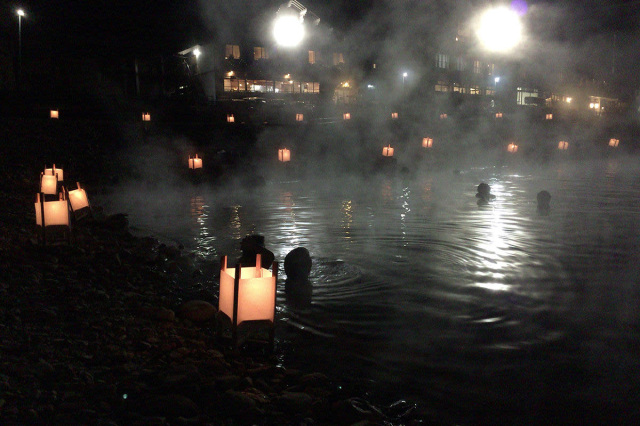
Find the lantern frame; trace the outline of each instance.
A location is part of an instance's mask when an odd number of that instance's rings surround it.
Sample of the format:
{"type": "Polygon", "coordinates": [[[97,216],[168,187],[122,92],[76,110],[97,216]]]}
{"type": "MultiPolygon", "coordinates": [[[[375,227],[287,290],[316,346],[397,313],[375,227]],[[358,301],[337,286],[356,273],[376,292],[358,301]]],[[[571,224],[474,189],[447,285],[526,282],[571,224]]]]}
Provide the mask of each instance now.
{"type": "Polygon", "coordinates": [[[277,289],[278,262],[273,262],[271,271],[261,267],[261,254],[256,254],[256,266],[244,267],[238,262],[233,269],[227,268],[227,256],[222,256],[221,263],[218,310],[220,315],[224,315],[231,323],[232,344],[235,348],[238,344],[238,327],[245,323],[268,324],[269,328],[269,345],[273,348],[275,333],[276,301],[277,289]]]}
{"type": "Polygon", "coordinates": [[[56,167],[55,163],[54,165],[53,163],[52,168],[47,168],[45,164],[44,173],[46,175],[56,175],[59,182],[63,182],[64,180],[64,173],[63,169],[59,168],[56,168],[56,167]]]}

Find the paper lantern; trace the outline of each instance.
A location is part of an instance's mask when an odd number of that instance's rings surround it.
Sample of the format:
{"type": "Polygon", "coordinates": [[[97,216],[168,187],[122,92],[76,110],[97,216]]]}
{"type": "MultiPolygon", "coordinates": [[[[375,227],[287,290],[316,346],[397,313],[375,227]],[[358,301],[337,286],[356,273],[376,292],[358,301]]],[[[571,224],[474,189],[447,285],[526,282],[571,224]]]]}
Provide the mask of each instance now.
{"type": "Polygon", "coordinates": [[[50,110],[50,118],[53,119],[58,119],[59,117],[59,110],[52,110],[54,109],[50,110]]]}
{"type": "Polygon", "coordinates": [[[67,192],[69,202],[76,219],[80,219],[90,213],[90,207],[87,195],[85,190],[81,187],[79,182],[77,182],[77,189],[67,192]]]}
{"type": "Polygon", "coordinates": [[[64,198],[63,194],[61,192],[58,201],[46,201],[37,193],[35,206],[36,220],[36,225],[42,226],[43,222],[43,214],[44,216],[44,226],[59,226],[57,225],[69,226],[69,217],[68,202],[64,198]]]}
{"type": "Polygon", "coordinates": [[[48,175],[41,172],[40,181],[40,192],[47,195],[53,195],[57,194],[57,187],[58,181],[57,176],[48,175]]]}
{"type": "Polygon", "coordinates": [[[609,142],[609,146],[614,147],[618,147],[619,143],[619,140],[617,139],[612,138],[609,142]]]}
{"type": "Polygon", "coordinates": [[[503,117],[503,113],[499,112],[495,114],[496,119],[497,118],[501,118],[503,117]]]}
{"type": "Polygon", "coordinates": [[[149,120],[150,122],[150,113],[146,112],[142,113],[142,121],[148,122],[149,120]]]}
{"type": "Polygon", "coordinates": [[[391,114],[391,118],[394,119],[398,119],[398,113],[396,112],[392,112],[391,114]]]}
{"type": "Polygon", "coordinates": [[[233,123],[235,122],[235,118],[233,114],[227,114],[227,122],[229,123],[233,123]]]}
{"type": "Polygon", "coordinates": [[[350,113],[344,113],[343,115],[343,119],[346,120],[350,120],[351,116],[350,118],[350,113]]]}
{"type": "Polygon", "coordinates": [[[285,148],[278,150],[278,160],[281,162],[289,162],[290,160],[290,150],[285,148]]]}
{"type": "Polygon", "coordinates": [[[193,157],[189,156],[189,168],[192,169],[201,169],[203,165],[202,163],[202,159],[198,157],[198,154],[196,154],[195,157],[193,157]]]}
{"type": "Polygon", "coordinates": [[[221,264],[219,295],[219,311],[227,316],[231,320],[234,345],[237,341],[237,327],[244,322],[251,321],[268,321],[271,325],[270,337],[273,342],[273,327],[275,323],[277,267],[277,261],[272,264],[272,272],[261,267],[261,256],[259,253],[256,257],[256,266],[247,267],[237,264],[234,270],[227,267],[227,256],[223,257],[221,264]]]}
{"type": "Polygon", "coordinates": [[[384,147],[382,153],[383,156],[388,157],[393,157],[394,149],[395,148],[390,147],[390,145],[384,147]]]}
{"type": "Polygon", "coordinates": [[[508,152],[512,153],[516,153],[518,150],[518,145],[514,144],[515,143],[510,143],[507,148],[508,152]]]}
{"type": "Polygon", "coordinates": [[[44,173],[45,175],[49,175],[53,176],[57,175],[57,179],[60,183],[64,181],[64,176],[63,169],[57,168],[56,167],[54,163],[51,168],[46,168],[45,166],[44,173]]]}
{"type": "Polygon", "coordinates": [[[567,150],[569,145],[568,142],[564,141],[560,141],[558,147],[559,150],[567,150]]]}
{"type": "Polygon", "coordinates": [[[440,119],[444,120],[445,119],[448,117],[446,113],[442,113],[441,115],[440,113],[440,119]]]}
{"type": "Polygon", "coordinates": [[[431,148],[433,144],[433,139],[428,137],[424,137],[422,141],[422,147],[427,148],[431,148]]]}
{"type": "Polygon", "coordinates": [[[297,113],[296,116],[296,121],[300,122],[304,121],[304,115],[300,113],[297,113]]]}
{"type": "Polygon", "coordinates": [[[551,113],[547,114],[546,115],[546,120],[552,120],[553,118],[553,114],[549,114],[551,113]]]}

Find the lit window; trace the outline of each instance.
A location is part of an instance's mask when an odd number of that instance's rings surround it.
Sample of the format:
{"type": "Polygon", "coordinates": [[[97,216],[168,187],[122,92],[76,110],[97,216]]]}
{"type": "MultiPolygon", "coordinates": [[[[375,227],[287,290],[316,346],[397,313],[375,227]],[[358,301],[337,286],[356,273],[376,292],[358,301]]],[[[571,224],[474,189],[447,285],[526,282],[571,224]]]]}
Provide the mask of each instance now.
{"type": "Polygon", "coordinates": [[[254,47],[254,60],[264,59],[268,59],[268,55],[266,49],[262,47],[254,47]]]}
{"type": "Polygon", "coordinates": [[[470,94],[473,95],[477,95],[481,94],[480,87],[478,86],[470,86],[470,94]]]}
{"type": "Polygon", "coordinates": [[[316,60],[316,55],[315,51],[310,50],[308,53],[309,57],[309,64],[315,64],[316,60]]]}
{"type": "Polygon", "coordinates": [[[475,60],[473,63],[473,72],[476,74],[480,74],[481,70],[481,63],[479,60],[475,60]]]}
{"type": "Polygon", "coordinates": [[[444,69],[448,68],[449,64],[449,56],[447,55],[438,53],[436,56],[436,65],[438,68],[442,68],[444,69]]]}
{"type": "Polygon", "coordinates": [[[438,81],[438,82],[435,86],[435,91],[440,92],[446,92],[450,91],[450,88],[447,82],[445,81],[438,81]]]}
{"type": "Polygon", "coordinates": [[[240,52],[239,45],[233,45],[227,44],[225,50],[225,59],[240,59],[240,52]]]}

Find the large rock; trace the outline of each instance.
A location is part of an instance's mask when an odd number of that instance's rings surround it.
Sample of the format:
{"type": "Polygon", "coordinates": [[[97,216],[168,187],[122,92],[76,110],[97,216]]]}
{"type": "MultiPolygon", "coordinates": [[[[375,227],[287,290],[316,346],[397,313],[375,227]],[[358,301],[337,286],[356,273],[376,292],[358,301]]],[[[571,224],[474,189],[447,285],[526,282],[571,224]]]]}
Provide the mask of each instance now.
{"type": "Polygon", "coordinates": [[[178,317],[189,320],[193,322],[202,322],[210,320],[216,316],[218,310],[213,305],[208,302],[201,300],[192,300],[181,305],[177,312],[178,317]]]}

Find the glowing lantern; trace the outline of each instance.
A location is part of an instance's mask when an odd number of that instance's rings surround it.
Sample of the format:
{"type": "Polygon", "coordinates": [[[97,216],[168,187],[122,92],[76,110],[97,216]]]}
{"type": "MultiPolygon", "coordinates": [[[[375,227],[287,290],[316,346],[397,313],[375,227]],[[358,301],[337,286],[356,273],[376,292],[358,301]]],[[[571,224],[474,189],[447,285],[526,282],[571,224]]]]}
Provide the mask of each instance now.
{"type": "Polygon", "coordinates": [[[391,114],[391,118],[394,119],[398,119],[398,113],[396,112],[392,112],[391,114]]]}
{"type": "MultiPolygon", "coordinates": [[[[69,214],[68,201],[64,197],[64,191],[59,196],[58,201],[46,201],[43,194],[38,193],[36,196],[36,201],[34,205],[35,209],[36,223],[41,229],[42,243],[46,245],[46,235],[45,228],[51,226],[62,226],[66,227],[66,231],[69,231],[69,214]]],[[[69,238],[69,233],[67,232],[67,241],[69,238]]]]}
{"type": "Polygon", "coordinates": [[[503,113],[499,112],[497,113],[496,113],[495,117],[497,118],[501,118],[503,117],[503,113]]]}
{"type": "Polygon", "coordinates": [[[231,320],[233,341],[237,344],[237,327],[245,321],[268,321],[271,326],[270,339],[273,343],[273,328],[275,324],[276,288],[278,264],[274,262],[270,271],[261,267],[261,257],[259,253],[256,257],[256,266],[244,267],[238,263],[234,269],[227,268],[227,256],[223,257],[221,264],[219,295],[219,312],[223,313],[231,320]]]}
{"type": "Polygon", "coordinates": [[[390,147],[390,145],[388,145],[388,146],[383,148],[382,155],[386,157],[393,157],[394,149],[395,148],[390,147]]]}
{"type": "Polygon", "coordinates": [[[45,175],[56,176],[57,174],[57,180],[61,182],[65,181],[64,180],[64,176],[63,169],[56,168],[55,163],[54,165],[53,163],[52,168],[46,168],[45,166],[44,173],[45,175]]]}
{"type": "Polygon", "coordinates": [[[189,168],[192,169],[201,169],[203,165],[202,163],[202,159],[198,157],[198,154],[196,154],[195,157],[191,158],[193,157],[189,156],[189,168]]]}
{"type": "Polygon", "coordinates": [[[612,138],[611,140],[610,138],[609,145],[611,147],[618,147],[619,143],[619,140],[617,139],[612,138]]]}
{"type": "Polygon", "coordinates": [[[510,143],[507,148],[508,152],[512,153],[516,153],[518,150],[518,145],[514,144],[515,143],[510,143]]]}
{"type": "Polygon", "coordinates": [[[427,148],[431,148],[433,144],[433,140],[432,138],[424,137],[422,141],[422,147],[427,148]]]}
{"type": "Polygon", "coordinates": [[[447,118],[447,114],[446,113],[442,113],[441,115],[440,113],[440,119],[444,120],[445,119],[447,118]]]}
{"type": "Polygon", "coordinates": [[[146,112],[143,112],[142,115],[142,121],[149,122],[150,120],[150,113],[146,112]]]}
{"type": "Polygon", "coordinates": [[[233,114],[227,114],[227,122],[229,123],[233,123],[235,122],[235,118],[233,114]]]}
{"type": "Polygon", "coordinates": [[[559,150],[567,150],[569,145],[568,142],[564,141],[560,141],[558,147],[559,150]]]}
{"type": "Polygon", "coordinates": [[[76,219],[80,219],[90,213],[90,207],[87,195],[85,190],[81,187],[78,181],[76,190],[68,191],[68,199],[76,219]]]}
{"type": "Polygon", "coordinates": [[[58,119],[59,117],[59,110],[52,110],[54,109],[50,110],[50,118],[53,119],[58,119]]]}
{"type": "Polygon", "coordinates": [[[43,194],[52,195],[57,194],[57,185],[58,181],[57,176],[48,175],[41,172],[40,181],[40,190],[43,194]]]}
{"type": "Polygon", "coordinates": [[[350,113],[344,113],[343,115],[343,119],[346,120],[350,120],[351,116],[350,118],[350,113]]]}
{"type": "Polygon", "coordinates": [[[553,118],[553,114],[546,114],[546,120],[552,120],[553,118]]]}
{"type": "Polygon", "coordinates": [[[289,162],[290,160],[290,150],[286,148],[284,148],[278,150],[278,160],[281,162],[289,162]]]}
{"type": "Polygon", "coordinates": [[[304,115],[301,113],[297,113],[296,116],[296,121],[300,122],[304,121],[304,115]]]}

